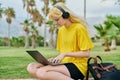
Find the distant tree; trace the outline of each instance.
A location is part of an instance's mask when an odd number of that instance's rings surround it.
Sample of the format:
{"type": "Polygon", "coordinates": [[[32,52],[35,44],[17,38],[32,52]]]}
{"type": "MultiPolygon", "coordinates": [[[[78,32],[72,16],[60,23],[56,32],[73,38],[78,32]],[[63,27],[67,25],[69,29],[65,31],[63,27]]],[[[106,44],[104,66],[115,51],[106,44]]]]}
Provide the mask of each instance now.
{"type": "MultiPolygon", "coordinates": [[[[119,37],[120,35],[120,16],[116,16],[114,20],[111,20],[113,24],[116,28],[116,31],[111,31],[115,33],[116,33],[115,38],[119,37]]],[[[114,43],[113,46],[111,44],[112,49],[117,49],[115,48],[114,47],[114,43]]],[[[114,42],[115,44],[116,46],[116,38],[114,42]]]]}
{"type": "Polygon", "coordinates": [[[120,17],[119,16],[114,16],[110,15],[106,16],[107,18],[107,20],[103,23],[108,23],[106,25],[110,24],[109,25],[111,24],[111,28],[108,33],[111,40],[111,49],[114,50],[116,49],[116,41],[118,37],[119,35],[120,37],[120,17]]]}
{"type": "Polygon", "coordinates": [[[28,48],[29,48],[29,35],[30,31],[29,27],[31,24],[27,18],[26,21],[25,19],[23,23],[21,23],[23,26],[23,30],[24,30],[26,34],[25,39],[25,46],[23,47],[28,48]]]}
{"type": "Polygon", "coordinates": [[[32,9],[35,5],[36,7],[35,0],[22,0],[23,2],[23,8],[26,8],[26,11],[29,13],[31,13],[31,7],[32,9]]]}
{"type": "MultiPolygon", "coordinates": [[[[0,4],[0,21],[2,19],[2,15],[4,11],[4,10],[1,6],[1,2],[0,4]]],[[[1,24],[0,26],[1,28],[1,24]]]]}
{"type": "Polygon", "coordinates": [[[44,23],[43,21],[44,25],[44,47],[46,47],[46,25],[47,19],[47,15],[49,12],[49,8],[50,10],[49,5],[49,0],[40,0],[43,1],[44,5],[42,8],[42,12],[44,13],[44,23]]]}
{"type": "Polygon", "coordinates": [[[44,48],[46,45],[46,24],[47,20],[46,17],[49,12],[49,8],[50,10],[49,5],[51,1],[52,5],[57,4],[55,3],[61,2],[65,3],[66,0],[40,0],[44,2],[44,6],[43,6],[42,10],[45,15],[45,17],[44,24],[45,22],[44,31],[44,48]]]}
{"type": "Polygon", "coordinates": [[[36,27],[37,26],[32,25],[31,27],[32,39],[32,48],[36,48],[37,44],[36,44],[38,36],[40,35],[38,35],[38,31],[36,27]]]}
{"type": "MultiPolygon", "coordinates": [[[[37,22],[38,23],[38,26],[41,26],[42,23],[42,24],[44,19],[43,18],[42,15],[39,12],[36,7],[35,0],[23,0],[23,8],[26,8],[26,10],[28,12],[28,14],[30,14],[30,22],[31,24],[29,24],[29,27],[32,29],[32,31],[35,31],[35,28],[33,28],[34,26],[33,26],[37,22]]],[[[27,41],[26,41],[26,45],[25,48],[29,48],[27,47],[29,42],[28,42],[29,38],[28,37],[29,36],[29,33],[28,32],[26,32],[26,39],[27,41]]],[[[33,32],[32,32],[32,47],[35,48],[35,38],[33,38],[34,37],[33,35],[34,35],[33,32]]],[[[29,29],[29,28],[28,29],[29,29]]],[[[30,30],[29,30],[30,31],[30,30]]],[[[35,37],[36,37],[36,36],[35,37]]]]}
{"type": "Polygon", "coordinates": [[[58,27],[55,23],[55,22],[50,20],[45,24],[49,24],[47,25],[51,28],[49,30],[50,36],[50,40],[49,41],[50,45],[48,45],[54,48],[55,48],[56,43],[56,39],[55,41],[53,35],[54,37],[54,33],[57,33],[58,29],[58,27]]]}
{"type": "MultiPolygon", "coordinates": [[[[23,0],[23,8],[26,8],[26,11],[31,15],[31,19],[33,23],[38,22],[38,24],[40,27],[42,23],[44,23],[48,22],[46,21],[46,17],[49,12],[49,2],[52,2],[52,5],[56,4],[58,2],[65,2],[65,0],[39,0],[44,2],[44,6],[42,8],[43,14],[44,12],[44,17],[40,14],[36,7],[35,0],[23,0]]],[[[44,37],[44,46],[46,46],[46,41],[45,43],[46,37],[46,24],[45,24],[44,37]]]]}
{"type": "Polygon", "coordinates": [[[1,2],[0,4],[0,20],[2,17],[2,15],[4,11],[2,7],[1,6],[1,2]]]}
{"type": "Polygon", "coordinates": [[[107,33],[111,26],[105,25],[100,25],[102,24],[98,25],[94,25],[95,29],[98,31],[98,35],[95,37],[100,38],[102,38],[104,41],[104,51],[110,51],[109,42],[109,38],[107,34],[109,33],[107,33]]]}
{"type": "Polygon", "coordinates": [[[107,18],[104,22],[104,24],[111,26],[111,28],[108,32],[108,34],[111,40],[111,49],[114,50],[116,49],[116,41],[118,34],[118,28],[114,25],[112,21],[116,21],[116,16],[109,15],[105,17],[107,18]]]}
{"type": "Polygon", "coordinates": [[[44,37],[42,36],[38,36],[37,39],[37,44],[38,46],[42,46],[43,48],[44,44],[44,37]]]}
{"type": "Polygon", "coordinates": [[[31,16],[31,19],[33,23],[36,23],[37,22],[39,27],[40,26],[41,26],[43,22],[43,20],[44,20],[42,16],[37,9],[38,8],[33,8],[35,9],[31,9],[31,14],[30,12],[31,16]]]}
{"type": "Polygon", "coordinates": [[[33,23],[38,22],[38,26],[42,26],[40,25],[42,24],[44,19],[43,18],[41,14],[39,12],[36,7],[35,0],[23,0],[23,8],[26,8],[26,10],[31,16],[31,21],[32,19],[33,23]]]}
{"type": "Polygon", "coordinates": [[[113,19],[112,22],[118,29],[118,34],[120,34],[120,16],[116,16],[114,21],[113,19]]]}
{"type": "Polygon", "coordinates": [[[6,21],[8,24],[8,38],[9,39],[8,42],[9,40],[8,44],[9,48],[10,46],[10,25],[12,21],[12,18],[15,18],[15,12],[13,8],[7,7],[9,8],[6,8],[4,12],[6,17],[6,21]]]}
{"type": "Polygon", "coordinates": [[[19,47],[24,45],[23,39],[22,41],[19,37],[12,37],[11,42],[11,46],[15,47],[19,47]]]}
{"type": "Polygon", "coordinates": [[[8,37],[3,37],[3,46],[8,46],[8,37]]]}
{"type": "Polygon", "coordinates": [[[95,26],[94,26],[96,30],[97,30],[99,35],[96,36],[100,36],[98,37],[103,38],[105,42],[104,42],[106,47],[104,48],[107,49],[109,50],[107,46],[108,45],[109,45],[108,41],[111,41],[111,49],[114,50],[116,49],[116,41],[118,36],[120,36],[120,17],[118,16],[107,15],[106,18],[108,19],[105,20],[103,25],[95,26]]]}
{"type": "Polygon", "coordinates": [[[52,5],[57,4],[55,3],[61,2],[65,3],[67,1],[65,0],[50,0],[52,3],[52,5]]]}

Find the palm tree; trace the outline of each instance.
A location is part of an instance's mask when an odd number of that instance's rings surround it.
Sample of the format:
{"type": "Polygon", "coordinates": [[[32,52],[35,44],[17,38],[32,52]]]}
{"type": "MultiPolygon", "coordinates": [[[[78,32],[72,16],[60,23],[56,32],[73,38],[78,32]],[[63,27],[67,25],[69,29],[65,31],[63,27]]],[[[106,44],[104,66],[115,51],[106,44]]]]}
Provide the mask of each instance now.
{"type": "MultiPolygon", "coordinates": [[[[31,29],[35,29],[35,28],[33,28],[33,24],[37,22],[38,23],[38,26],[41,26],[41,25],[44,19],[43,18],[37,9],[36,7],[35,0],[23,0],[23,8],[25,8],[26,7],[26,11],[30,14],[30,18],[31,18],[32,22],[31,24],[29,24],[29,22],[27,21],[28,22],[27,24],[28,24],[27,26],[30,26],[31,27],[31,29]],[[31,25],[31,26],[30,25],[31,25]]],[[[25,48],[28,48],[28,45],[30,45],[28,44],[29,42],[28,40],[30,39],[28,37],[29,36],[29,31],[28,32],[26,32],[26,43],[25,43],[26,45],[25,45],[25,48]]],[[[34,38],[32,38],[32,41],[34,38]]],[[[33,42],[34,42],[34,41],[33,42]]],[[[33,46],[34,47],[34,46],[33,46]]]]}
{"type": "Polygon", "coordinates": [[[38,22],[38,26],[42,26],[40,25],[42,24],[44,19],[43,18],[41,14],[39,12],[36,7],[35,0],[23,0],[23,8],[27,7],[26,8],[27,12],[30,14],[32,19],[33,23],[38,22]]]}
{"type": "Polygon", "coordinates": [[[4,13],[2,6],[1,8],[1,3],[0,6],[0,20],[2,17],[3,11],[4,13]]]}
{"type": "Polygon", "coordinates": [[[26,8],[26,11],[29,13],[31,13],[31,7],[32,9],[35,5],[36,7],[35,0],[23,0],[23,8],[27,7],[26,8]]]}
{"type": "Polygon", "coordinates": [[[108,18],[107,19],[104,23],[107,25],[111,26],[111,28],[108,33],[110,35],[111,41],[111,49],[114,50],[116,49],[116,41],[119,31],[119,26],[116,27],[114,23],[115,23],[119,24],[120,23],[116,21],[117,19],[117,17],[110,15],[106,17],[108,18]]]}
{"type": "Polygon", "coordinates": [[[118,30],[118,34],[120,34],[120,16],[116,16],[115,18],[117,19],[113,20],[112,19],[112,23],[116,26],[118,30]]]}
{"type": "Polygon", "coordinates": [[[32,48],[36,48],[36,42],[38,37],[38,33],[37,29],[33,24],[31,27],[32,39],[32,48]]]}
{"type": "Polygon", "coordinates": [[[0,19],[2,19],[2,15],[4,11],[2,7],[1,6],[1,2],[0,4],[0,19]]]}
{"type": "MultiPolygon", "coordinates": [[[[45,24],[46,22],[46,17],[49,12],[49,8],[48,6],[49,4],[49,0],[40,0],[43,1],[45,5],[43,6],[42,10],[45,15],[44,19],[43,18],[41,14],[40,14],[36,8],[34,8],[35,6],[35,0],[23,0],[23,5],[24,3],[23,7],[24,9],[26,5],[26,8],[27,12],[31,14],[32,20],[34,22],[38,22],[38,24],[40,27],[44,20],[44,22],[45,24]]],[[[45,25],[44,36],[44,46],[46,46],[46,41],[45,43],[46,37],[46,24],[45,25]]],[[[50,1],[54,3],[53,4],[57,3],[58,2],[65,2],[65,0],[52,0],[50,1]]]]}
{"type": "MultiPolygon", "coordinates": [[[[116,49],[116,40],[118,35],[119,37],[120,33],[120,22],[119,24],[120,20],[120,17],[119,16],[115,16],[109,15],[105,17],[107,18],[104,22],[104,26],[95,26],[96,29],[99,33],[100,36],[101,34],[101,38],[104,38],[104,41],[109,42],[105,40],[104,36],[105,37],[105,35],[107,39],[111,40],[111,49],[114,50],[116,49]],[[104,32],[104,35],[103,34],[104,32]]],[[[105,44],[107,45],[106,42],[105,44]]]]}
{"type": "Polygon", "coordinates": [[[37,22],[39,27],[40,26],[41,26],[42,22],[43,24],[43,20],[44,20],[42,16],[36,8],[32,9],[31,8],[31,13],[30,13],[32,18],[31,18],[33,23],[37,22]]]}
{"type": "Polygon", "coordinates": [[[102,38],[103,38],[104,42],[104,51],[110,51],[109,44],[109,38],[107,34],[109,34],[107,32],[110,28],[110,26],[104,25],[105,26],[101,25],[97,25],[96,27],[96,25],[94,26],[97,31],[98,31],[98,35],[95,37],[102,38]]]}
{"type": "Polygon", "coordinates": [[[44,6],[43,6],[42,10],[45,15],[46,17],[49,12],[49,8],[50,10],[49,5],[49,0],[40,0],[44,2],[44,6]]]}
{"type": "Polygon", "coordinates": [[[112,39],[111,44],[111,49],[114,50],[116,49],[116,40],[118,35],[119,37],[120,33],[120,17],[118,16],[114,16],[111,15],[107,16],[107,21],[106,19],[105,23],[111,24],[111,30],[107,33],[109,34],[111,39],[112,39]]]}
{"type": "Polygon", "coordinates": [[[43,6],[42,10],[45,16],[44,19],[44,47],[46,47],[46,19],[48,12],[49,14],[49,9],[48,4],[49,6],[49,0],[40,0],[44,2],[44,6],[43,6]]]}
{"type": "Polygon", "coordinates": [[[30,31],[29,27],[31,24],[27,18],[26,21],[25,19],[23,23],[21,23],[23,26],[23,30],[24,30],[26,34],[25,39],[25,46],[23,47],[28,48],[29,48],[29,35],[30,31]]]}
{"type": "Polygon", "coordinates": [[[116,39],[118,35],[119,37],[120,33],[120,17],[114,17],[116,18],[111,21],[113,25],[114,25],[116,30],[111,32],[116,33],[114,35],[115,39],[113,38],[111,47],[113,50],[116,49],[116,39]]]}
{"type": "Polygon", "coordinates": [[[12,21],[12,18],[15,18],[15,12],[13,8],[7,7],[9,8],[5,9],[4,13],[5,13],[7,24],[8,22],[8,40],[9,38],[8,42],[8,46],[10,46],[10,25],[12,21]]]}
{"type": "Polygon", "coordinates": [[[55,41],[53,37],[54,33],[56,33],[58,31],[58,27],[57,26],[54,22],[54,21],[49,20],[46,24],[48,24],[50,28],[49,31],[50,35],[51,33],[50,40],[50,45],[48,45],[54,48],[55,48],[56,43],[56,39],[55,41]]]}
{"type": "MultiPolygon", "coordinates": [[[[42,10],[45,15],[45,16],[44,25],[45,23],[44,30],[44,48],[46,45],[46,24],[47,20],[46,22],[46,17],[49,12],[49,0],[40,0],[44,2],[44,8],[43,6],[42,10]]],[[[50,0],[51,3],[52,1],[52,5],[56,4],[57,2],[61,2],[65,3],[66,0],[50,0]]]]}
{"type": "MultiPolygon", "coordinates": [[[[48,8],[49,2],[49,0],[40,0],[44,2],[44,8],[43,6],[42,10],[45,15],[45,22],[44,20],[45,25],[44,28],[45,26],[44,31],[44,48],[46,45],[46,24],[47,20],[46,22],[46,17],[49,12],[49,6],[48,8]]],[[[61,2],[65,3],[67,1],[65,0],[50,0],[51,3],[52,1],[52,5],[57,4],[55,3],[61,2]]]]}
{"type": "Polygon", "coordinates": [[[67,1],[65,0],[50,0],[52,3],[52,5],[57,4],[55,3],[61,2],[65,3],[67,1]]]}

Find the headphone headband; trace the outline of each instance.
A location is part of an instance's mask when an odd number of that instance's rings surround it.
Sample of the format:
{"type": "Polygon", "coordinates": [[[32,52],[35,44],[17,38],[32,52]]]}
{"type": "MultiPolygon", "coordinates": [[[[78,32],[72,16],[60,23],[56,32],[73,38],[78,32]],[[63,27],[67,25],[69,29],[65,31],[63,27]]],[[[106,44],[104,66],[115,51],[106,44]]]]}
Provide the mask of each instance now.
{"type": "Polygon", "coordinates": [[[63,13],[67,12],[62,8],[59,6],[54,6],[61,11],[63,13]]]}
{"type": "Polygon", "coordinates": [[[56,8],[60,10],[63,14],[62,15],[63,18],[65,19],[69,18],[70,14],[63,9],[63,8],[59,6],[55,6],[56,8]]]}

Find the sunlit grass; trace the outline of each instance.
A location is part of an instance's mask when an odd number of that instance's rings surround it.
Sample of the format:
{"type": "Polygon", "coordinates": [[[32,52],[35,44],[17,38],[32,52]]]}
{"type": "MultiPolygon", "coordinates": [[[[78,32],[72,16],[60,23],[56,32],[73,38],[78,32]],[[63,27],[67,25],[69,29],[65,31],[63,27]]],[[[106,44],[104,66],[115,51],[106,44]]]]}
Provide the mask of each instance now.
{"type": "MultiPolygon", "coordinates": [[[[10,47],[12,48],[6,47],[0,47],[0,78],[31,78],[31,77],[26,70],[27,65],[30,63],[36,61],[33,58],[26,53],[26,50],[37,50],[39,51],[47,58],[53,57],[57,55],[59,53],[54,49],[50,48],[46,47],[47,48],[42,47],[34,49],[30,48],[28,49],[22,48],[24,47],[16,48],[10,47]]],[[[103,47],[101,46],[95,46],[95,47],[91,52],[91,56],[100,55],[103,59],[104,62],[111,62],[115,63],[119,68],[120,66],[120,46],[117,47],[117,50],[112,50],[108,52],[104,52],[103,49],[103,47]]]]}

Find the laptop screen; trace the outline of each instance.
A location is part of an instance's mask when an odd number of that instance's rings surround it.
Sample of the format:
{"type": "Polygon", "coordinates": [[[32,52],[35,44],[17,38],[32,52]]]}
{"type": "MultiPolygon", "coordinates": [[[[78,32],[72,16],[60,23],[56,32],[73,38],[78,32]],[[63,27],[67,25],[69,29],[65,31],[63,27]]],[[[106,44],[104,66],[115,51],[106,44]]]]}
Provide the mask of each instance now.
{"type": "Polygon", "coordinates": [[[44,65],[48,65],[49,63],[49,61],[39,52],[35,50],[31,51],[33,50],[29,51],[25,51],[30,55],[38,62],[44,65]]]}

